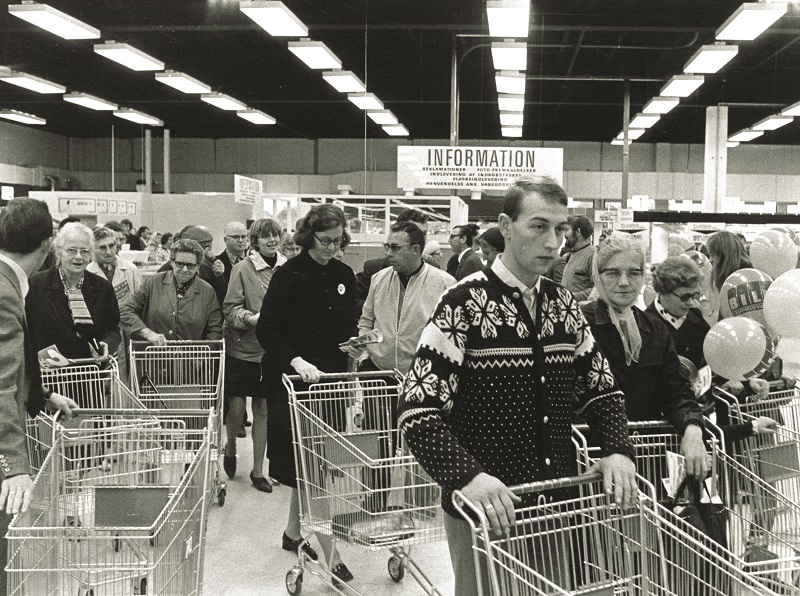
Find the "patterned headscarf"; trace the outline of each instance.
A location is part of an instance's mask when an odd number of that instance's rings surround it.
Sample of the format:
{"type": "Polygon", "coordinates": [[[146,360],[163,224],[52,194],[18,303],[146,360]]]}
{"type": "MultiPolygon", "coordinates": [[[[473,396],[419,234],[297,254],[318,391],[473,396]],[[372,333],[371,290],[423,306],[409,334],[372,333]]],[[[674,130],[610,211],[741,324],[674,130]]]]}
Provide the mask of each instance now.
{"type": "Polygon", "coordinates": [[[624,349],[626,365],[630,366],[632,361],[638,362],[642,341],[633,311],[633,304],[623,308],[612,305],[603,286],[598,266],[597,254],[592,260],[592,278],[598,298],[607,305],[610,318],[619,333],[624,349]]]}

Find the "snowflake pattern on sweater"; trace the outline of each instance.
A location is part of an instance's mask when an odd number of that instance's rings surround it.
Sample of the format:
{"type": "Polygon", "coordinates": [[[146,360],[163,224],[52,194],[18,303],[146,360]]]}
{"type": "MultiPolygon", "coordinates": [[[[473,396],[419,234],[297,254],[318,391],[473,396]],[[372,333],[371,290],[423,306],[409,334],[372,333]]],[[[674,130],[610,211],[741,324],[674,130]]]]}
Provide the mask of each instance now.
{"type": "Polygon", "coordinates": [[[518,290],[503,283],[492,270],[486,270],[467,277],[444,293],[421,336],[413,364],[402,386],[399,408],[399,425],[413,453],[435,481],[443,487],[443,508],[453,515],[451,492],[464,486],[480,472],[487,472],[509,485],[575,474],[576,453],[571,440],[571,424],[577,412],[601,435],[602,454],[621,453],[633,458],[633,450],[627,431],[624,398],[574,298],[565,288],[543,277],[536,303],[536,325],[518,290]]]}

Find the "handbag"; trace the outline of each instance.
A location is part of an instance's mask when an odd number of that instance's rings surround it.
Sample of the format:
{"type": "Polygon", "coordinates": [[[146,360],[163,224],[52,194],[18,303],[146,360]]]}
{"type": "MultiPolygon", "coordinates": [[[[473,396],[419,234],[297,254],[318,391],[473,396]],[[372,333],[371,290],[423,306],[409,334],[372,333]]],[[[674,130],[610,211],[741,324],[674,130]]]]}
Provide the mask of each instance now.
{"type": "Polygon", "coordinates": [[[699,480],[693,477],[686,476],[679,486],[674,498],[670,500],[668,507],[675,515],[718,544],[724,549],[728,549],[727,527],[728,513],[723,503],[714,503],[705,482],[699,480]],[[710,502],[701,502],[701,494],[704,490],[710,502]]]}

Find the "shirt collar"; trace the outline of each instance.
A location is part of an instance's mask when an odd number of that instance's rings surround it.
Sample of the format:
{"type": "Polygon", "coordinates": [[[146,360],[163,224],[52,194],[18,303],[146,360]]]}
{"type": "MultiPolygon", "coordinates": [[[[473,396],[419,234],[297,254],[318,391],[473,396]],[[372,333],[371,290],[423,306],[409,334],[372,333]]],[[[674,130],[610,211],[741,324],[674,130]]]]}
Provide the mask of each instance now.
{"type": "Polygon", "coordinates": [[[657,296],[654,301],[654,305],[657,312],[666,322],[676,329],[680,329],[684,322],[686,322],[687,314],[680,318],[678,318],[668,313],[661,303],[660,296],[657,296]]]}
{"type": "Polygon", "coordinates": [[[25,272],[15,261],[0,253],[0,260],[8,265],[16,275],[19,282],[21,293],[24,300],[26,298],[29,288],[28,278],[25,272]]]}
{"type": "Polygon", "coordinates": [[[231,264],[235,264],[242,260],[243,260],[244,256],[239,256],[235,255],[226,249],[225,252],[226,252],[231,263],[231,264]]]}
{"type": "Polygon", "coordinates": [[[468,247],[465,249],[459,254],[458,259],[459,263],[460,263],[466,254],[466,253],[471,251],[471,249],[472,248],[468,247]]]}
{"type": "Polygon", "coordinates": [[[529,290],[534,290],[535,295],[539,293],[541,278],[541,276],[538,276],[536,281],[530,289],[525,285],[506,267],[502,261],[502,255],[501,255],[494,259],[491,269],[498,277],[502,282],[511,287],[518,289],[523,293],[529,290]]]}

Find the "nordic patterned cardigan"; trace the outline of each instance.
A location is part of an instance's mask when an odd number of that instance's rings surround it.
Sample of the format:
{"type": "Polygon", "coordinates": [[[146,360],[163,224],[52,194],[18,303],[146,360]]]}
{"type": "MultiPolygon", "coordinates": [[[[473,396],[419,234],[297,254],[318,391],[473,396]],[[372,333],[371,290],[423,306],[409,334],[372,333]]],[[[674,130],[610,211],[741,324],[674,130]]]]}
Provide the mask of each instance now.
{"type": "Polygon", "coordinates": [[[618,452],[634,458],[634,451],[627,432],[624,398],[571,292],[543,276],[536,302],[536,325],[518,289],[506,285],[490,268],[467,277],[444,293],[423,332],[412,366],[401,389],[398,423],[414,455],[429,474],[443,488],[442,503],[444,510],[456,516],[451,500],[452,491],[462,488],[481,472],[492,474],[508,485],[576,474],[576,452],[571,439],[571,423],[577,413],[600,435],[603,456],[618,452]]]}

